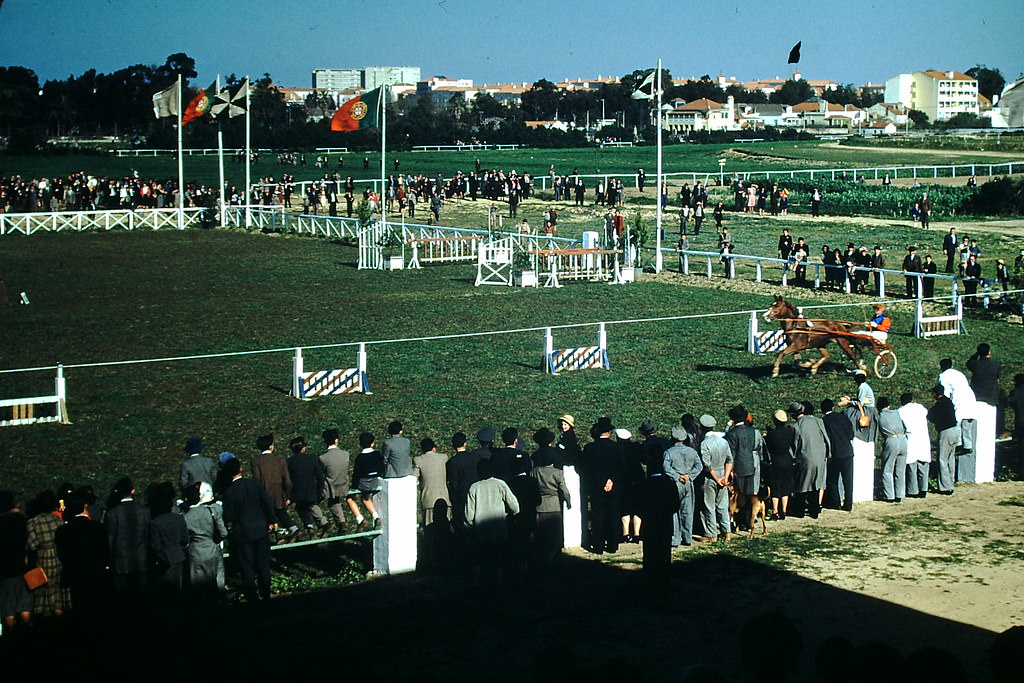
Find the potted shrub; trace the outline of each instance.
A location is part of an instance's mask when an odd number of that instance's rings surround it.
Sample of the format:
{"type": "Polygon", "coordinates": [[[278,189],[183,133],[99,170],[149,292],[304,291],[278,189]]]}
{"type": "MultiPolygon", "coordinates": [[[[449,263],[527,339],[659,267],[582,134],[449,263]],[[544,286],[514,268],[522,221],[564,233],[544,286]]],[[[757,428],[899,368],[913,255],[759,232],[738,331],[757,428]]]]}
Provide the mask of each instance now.
{"type": "Polygon", "coordinates": [[[384,270],[400,270],[404,268],[404,246],[398,234],[393,230],[388,230],[380,245],[385,251],[384,258],[384,270]]]}
{"type": "Polygon", "coordinates": [[[512,263],[513,273],[513,285],[520,287],[538,287],[538,276],[534,261],[534,257],[525,251],[518,251],[514,254],[512,263]]]}

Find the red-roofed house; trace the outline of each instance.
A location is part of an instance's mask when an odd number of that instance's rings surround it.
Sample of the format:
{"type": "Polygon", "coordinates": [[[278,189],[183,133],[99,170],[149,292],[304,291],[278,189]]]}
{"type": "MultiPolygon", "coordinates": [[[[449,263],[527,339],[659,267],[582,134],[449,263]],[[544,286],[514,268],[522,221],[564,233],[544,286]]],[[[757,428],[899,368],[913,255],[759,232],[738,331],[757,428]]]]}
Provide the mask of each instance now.
{"type": "Polygon", "coordinates": [[[664,121],[665,130],[678,133],[687,133],[692,131],[739,130],[739,126],[736,120],[734,99],[730,96],[726,104],[722,104],[705,98],[699,99],[688,103],[675,105],[672,109],[666,110],[664,121]]]}

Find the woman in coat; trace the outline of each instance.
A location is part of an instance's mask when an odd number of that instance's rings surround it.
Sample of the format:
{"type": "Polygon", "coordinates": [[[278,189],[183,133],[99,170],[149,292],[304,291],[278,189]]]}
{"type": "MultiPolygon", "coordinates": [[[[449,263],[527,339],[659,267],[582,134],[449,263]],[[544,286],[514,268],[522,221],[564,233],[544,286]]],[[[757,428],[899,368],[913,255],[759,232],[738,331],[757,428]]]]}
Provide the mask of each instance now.
{"type": "Polygon", "coordinates": [[[222,505],[213,502],[213,491],[211,486],[205,482],[198,482],[184,492],[186,509],[183,515],[189,536],[187,553],[188,557],[188,593],[199,603],[209,605],[218,602],[225,585],[223,551],[220,543],[227,535],[227,529],[223,519],[222,505]]]}
{"type": "Polygon", "coordinates": [[[536,480],[540,494],[540,502],[537,506],[535,534],[537,554],[545,562],[550,562],[563,546],[562,504],[563,500],[567,509],[571,508],[571,498],[561,469],[554,464],[559,452],[552,445],[555,436],[549,429],[543,428],[535,433],[533,438],[539,448],[533,455],[534,466],[530,473],[531,477],[536,480]]]}
{"type": "Polygon", "coordinates": [[[27,527],[28,535],[27,548],[30,553],[34,553],[36,566],[41,567],[48,577],[48,582],[33,591],[34,611],[37,615],[50,616],[60,616],[69,605],[70,599],[67,589],[61,587],[61,577],[62,567],[56,551],[56,531],[64,524],[58,514],[59,502],[56,496],[49,490],[40,493],[32,503],[31,509],[35,514],[28,520],[27,527]]]}
{"type": "Polygon", "coordinates": [[[788,424],[788,417],[785,411],[779,409],[774,413],[772,427],[767,430],[764,436],[765,450],[768,460],[767,470],[772,502],[773,514],[775,519],[785,519],[788,509],[789,497],[793,494],[795,462],[793,452],[795,432],[788,424]]]}

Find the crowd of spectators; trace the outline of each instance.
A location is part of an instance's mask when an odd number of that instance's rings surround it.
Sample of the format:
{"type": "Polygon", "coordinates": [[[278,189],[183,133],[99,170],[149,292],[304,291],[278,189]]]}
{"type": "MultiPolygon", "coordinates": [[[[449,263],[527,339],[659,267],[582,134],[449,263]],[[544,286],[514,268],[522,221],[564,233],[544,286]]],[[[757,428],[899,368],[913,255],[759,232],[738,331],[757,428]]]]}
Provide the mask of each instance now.
{"type": "Polygon", "coordinates": [[[616,553],[621,543],[643,543],[644,563],[656,587],[664,580],[673,547],[730,539],[737,527],[730,517],[729,494],[768,501],[771,520],[820,515],[823,508],[853,509],[853,452],[881,445],[880,498],[893,503],[933,493],[952,495],[958,481],[973,481],[979,401],[997,406],[1000,431],[1006,404],[1015,409],[1017,447],[1024,443],[1024,375],[1018,375],[1009,398],[999,389],[999,366],[986,343],[966,363],[971,380],[944,359],[927,409],[909,392],[896,399],[877,397],[861,372],[848,395],[818,402],[795,401],[758,420],[742,405],[733,406],[722,423],[710,414],[685,413],[664,435],[652,420],[643,420],[634,435],[603,416],[594,422],[584,445],[571,414],[558,416],[555,431],[541,426],[528,441],[516,427],[479,429],[472,444],[461,430],[452,435],[444,455],[431,438],[421,439],[416,456],[401,422],[391,422],[382,441],[366,431],[359,434],[353,458],[334,429],[322,433],[322,446],[310,448],[301,435],[288,441],[288,458],[278,455],[273,434],[258,436],[251,459],[224,452],[208,458],[201,438],[188,438],[176,481],[153,482],[139,498],[130,478],[119,478],[103,503],[89,486],[61,485],[57,491],[43,491],[21,507],[9,491],[0,495],[0,603],[5,629],[29,622],[33,614],[58,617],[70,607],[87,615],[113,602],[135,611],[154,601],[212,606],[224,600],[225,576],[222,548],[225,538],[239,573],[238,591],[251,601],[271,597],[270,544],[380,529],[386,522],[375,507],[382,479],[414,476],[419,481],[419,519],[423,533],[422,569],[444,567],[455,558],[471,559],[477,580],[502,581],[504,573],[522,577],[551,563],[563,546],[563,511],[577,505],[582,517],[582,545],[593,553],[616,553]],[[41,567],[49,580],[30,593],[22,576],[31,567],[41,567]],[[569,479],[579,476],[580,500],[575,499],[569,479]]]}
{"type": "MultiPolygon", "coordinates": [[[[0,177],[0,213],[17,213],[155,208],[171,208],[177,206],[178,183],[173,179],[144,179],[135,174],[118,178],[96,177],[80,171],[64,177],[44,178],[27,178],[20,176],[0,177]]],[[[185,189],[185,207],[211,206],[216,201],[215,190],[200,184],[188,183],[185,189]]]]}

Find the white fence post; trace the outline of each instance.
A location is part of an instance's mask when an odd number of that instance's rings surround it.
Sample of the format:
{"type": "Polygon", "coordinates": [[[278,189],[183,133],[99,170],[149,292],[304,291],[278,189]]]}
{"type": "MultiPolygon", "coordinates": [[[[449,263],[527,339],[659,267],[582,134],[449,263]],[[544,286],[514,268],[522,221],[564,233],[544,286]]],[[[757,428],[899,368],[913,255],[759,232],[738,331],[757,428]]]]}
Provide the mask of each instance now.
{"type": "Polygon", "coordinates": [[[296,346],[293,361],[292,396],[304,400],[308,400],[303,396],[302,387],[302,380],[301,378],[304,373],[303,366],[303,359],[301,349],[296,346]]]}

